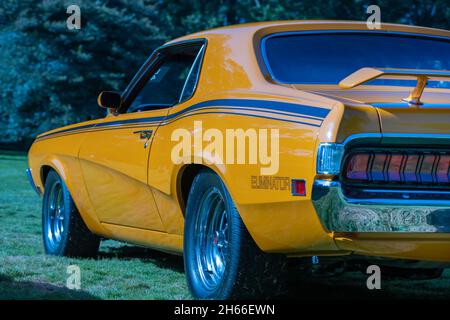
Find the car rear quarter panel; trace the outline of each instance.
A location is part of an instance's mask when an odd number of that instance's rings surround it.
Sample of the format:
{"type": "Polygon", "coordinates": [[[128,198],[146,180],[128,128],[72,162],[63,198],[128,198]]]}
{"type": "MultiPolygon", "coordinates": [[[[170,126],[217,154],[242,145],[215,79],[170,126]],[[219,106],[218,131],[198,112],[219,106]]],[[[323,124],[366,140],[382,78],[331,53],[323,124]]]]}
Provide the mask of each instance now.
{"type": "MultiPolygon", "coordinates": [[[[149,167],[149,183],[155,190],[155,198],[164,199],[163,208],[165,219],[172,221],[169,232],[183,234],[183,221],[179,207],[183,208],[180,198],[179,176],[185,164],[194,163],[201,164],[213,170],[221,177],[228,189],[248,230],[260,248],[268,252],[329,251],[336,250],[332,236],[325,231],[316,215],[310,199],[312,184],[315,174],[315,154],[317,140],[321,127],[284,121],[291,118],[279,115],[276,120],[256,117],[261,114],[252,110],[241,110],[235,114],[229,114],[230,109],[225,105],[215,107],[213,115],[200,110],[191,113],[159,128],[152,145],[153,151],[150,156],[149,167]],[[178,128],[186,129],[194,136],[194,121],[201,121],[203,133],[209,129],[219,130],[225,136],[226,129],[279,129],[279,171],[273,176],[289,178],[289,185],[282,190],[270,189],[257,189],[252,186],[252,178],[261,176],[261,164],[214,164],[210,154],[194,152],[193,158],[185,159],[184,164],[174,164],[171,158],[171,151],[177,142],[172,141],[171,135],[178,128]],[[291,195],[290,179],[304,179],[307,184],[307,193],[305,197],[296,197],[291,195]],[[173,201],[164,200],[170,197],[173,201]]],[[[244,99],[267,101],[279,101],[330,109],[332,105],[328,99],[311,100],[309,95],[303,97],[296,90],[280,88],[275,94],[257,93],[253,91],[230,91],[207,95],[198,99],[193,99],[190,104],[213,100],[244,99]],[[278,94],[284,90],[292,96],[278,94]]],[[[180,105],[173,108],[169,113],[176,114],[187,106],[180,105]]],[[[315,124],[320,122],[310,121],[315,124]]]]}
{"type": "Polygon", "coordinates": [[[270,252],[323,252],[337,252],[332,233],[328,233],[321,224],[312,205],[311,196],[312,183],[315,176],[315,163],[318,138],[322,141],[335,141],[339,131],[362,131],[364,125],[379,133],[379,125],[376,111],[372,109],[366,112],[355,107],[346,113],[344,106],[329,98],[288,87],[273,84],[266,81],[260,69],[252,44],[252,33],[235,34],[231,37],[223,34],[211,32],[208,36],[208,44],[196,94],[190,101],[173,107],[170,111],[169,116],[180,112],[187,107],[194,104],[212,100],[245,99],[291,103],[330,110],[329,116],[319,122],[305,120],[306,124],[302,124],[286,121],[289,117],[271,114],[271,119],[261,118],[254,115],[269,115],[251,110],[241,110],[232,115],[226,105],[214,107],[214,114],[201,110],[193,111],[159,128],[152,145],[153,151],[150,156],[148,181],[155,191],[155,196],[170,232],[183,234],[183,204],[181,199],[179,182],[184,166],[190,163],[202,164],[213,170],[221,177],[232,196],[246,226],[252,236],[261,249],[270,252]],[[193,159],[186,159],[183,164],[174,164],[171,158],[171,150],[176,143],[171,138],[172,132],[179,128],[187,129],[194,136],[194,121],[201,121],[203,132],[209,129],[216,129],[223,133],[228,129],[279,129],[279,171],[273,176],[291,179],[305,179],[307,186],[307,191],[304,197],[292,195],[290,185],[283,190],[267,189],[257,189],[252,186],[252,178],[261,176],[261,165],[243,164],[211,164],[210,155],[194,153],[193,159]],[[349,128],[345,129],[340,124],[343,117],[349,128]],[[359,122],[361,118],[358,111],[366,117],[359,122]],[[311,126],[307,122],[317,124],[311,126]]]}

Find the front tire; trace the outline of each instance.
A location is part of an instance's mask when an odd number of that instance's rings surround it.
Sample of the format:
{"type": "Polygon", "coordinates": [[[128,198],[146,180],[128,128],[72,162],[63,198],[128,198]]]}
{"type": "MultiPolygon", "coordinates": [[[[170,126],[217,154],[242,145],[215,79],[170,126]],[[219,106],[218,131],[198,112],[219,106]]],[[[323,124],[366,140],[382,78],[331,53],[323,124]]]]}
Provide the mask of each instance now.
{"type": "Polygon", "coordinates": [[[90,232],[81,217],[66,186],[64,182],[56,172],[52,170],[48,174],[45,184],[45,188],[42,211],[42,225],[44,249],[47,254],[60,256],[83,257],[94,257],[97,255],[100,242],[100,238],[90,232]]]}
{"type": "Polygon", "coordinates": [[[213,172],[209,170],[203,170],[195,177],[189,194],[186,211],[184,237],[184,262],[187,281],[189,289],[194,298],[201,299],[224,299],[263,298],[279,295],[283,290],[283,280],[285,261],[284,256],[272,254],[266,254],[259,249],[245,227],[227,189],[219,177],[213,172]]]}

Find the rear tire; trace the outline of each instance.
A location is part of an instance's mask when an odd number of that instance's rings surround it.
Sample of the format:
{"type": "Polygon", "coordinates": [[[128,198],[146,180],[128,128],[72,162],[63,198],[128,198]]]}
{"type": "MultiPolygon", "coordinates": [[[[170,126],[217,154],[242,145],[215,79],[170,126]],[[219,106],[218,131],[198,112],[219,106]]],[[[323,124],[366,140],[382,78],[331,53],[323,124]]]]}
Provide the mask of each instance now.
{"type": "Polygon", "coordinates": [[[194,298],[201,299],[231,299],[254,298],[266,298],[280,295],[285,288],[284,283],[285,257],[277,254],[266,254],[259,249],[245,227],[227,189],[219,177],[213,172],[209,170],[202,170],[194,179],[188,198],[186,211],[184,235],[184,262],[187,281],[189,289],[194,298]]]}
{"type": "Polygon", "coordinates": [[[42,210],[42,220],[43,240],[45,252],[51,255],[77,257],[95,257],[98,252],[100,242],[100,238],[90,232],[81,217],[64,182],[56,172],[52,170],[48,174],[45,184],[45,189],[42,210]]]}

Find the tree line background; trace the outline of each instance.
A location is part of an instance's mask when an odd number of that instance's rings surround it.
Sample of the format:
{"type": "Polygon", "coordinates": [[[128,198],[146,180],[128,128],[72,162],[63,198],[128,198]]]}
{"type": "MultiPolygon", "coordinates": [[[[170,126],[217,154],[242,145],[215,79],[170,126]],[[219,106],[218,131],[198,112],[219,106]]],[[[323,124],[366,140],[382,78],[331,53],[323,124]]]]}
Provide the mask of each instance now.
{"type": "Polygon", "coordinates": [[[29,146],[36,134],[64,125],[98,117],[104,114],[96,105],[96,97],[101,90],[122,90],[140,66],[155,48],[170,39],[201,30],[226,25],[258,21],[300,19],[314,19],[367,20],[366,7],[372,4],[380,5],[382,22],[392,22],[450,29],[450,0],[302,0],[99,0],[74,0],[70,1],[54,0],[0,0],[0,148],[14,148],[25,149],[29,146]],[[66,10],[71,3],[81,7],[81,30],[68,30],[66,26],[67,15],[66,10]]]}

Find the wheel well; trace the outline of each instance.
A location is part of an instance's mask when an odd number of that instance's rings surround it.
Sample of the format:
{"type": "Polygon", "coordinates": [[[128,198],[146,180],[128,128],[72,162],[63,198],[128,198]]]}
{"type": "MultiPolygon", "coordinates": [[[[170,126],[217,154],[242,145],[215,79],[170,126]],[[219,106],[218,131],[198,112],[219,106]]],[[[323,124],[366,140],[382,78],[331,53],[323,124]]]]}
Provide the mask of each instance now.
{"type": "Polygon", "coordinates": [[[190,164],[183,168],[181,174],[179,181],[179,194],[180,204],[184,215],[187,203],[190,190],[194,179],[201,169],[210,169],[204,165],[194,164],[190,164]]]}
{"type": "Polygon", "coordinates": [[[46,180],[49,173],[49,172],[54,169],[50,166],[45,165],[41,167],[41,175],[42,187],[46,186],[45,185],[46,180]]]}

